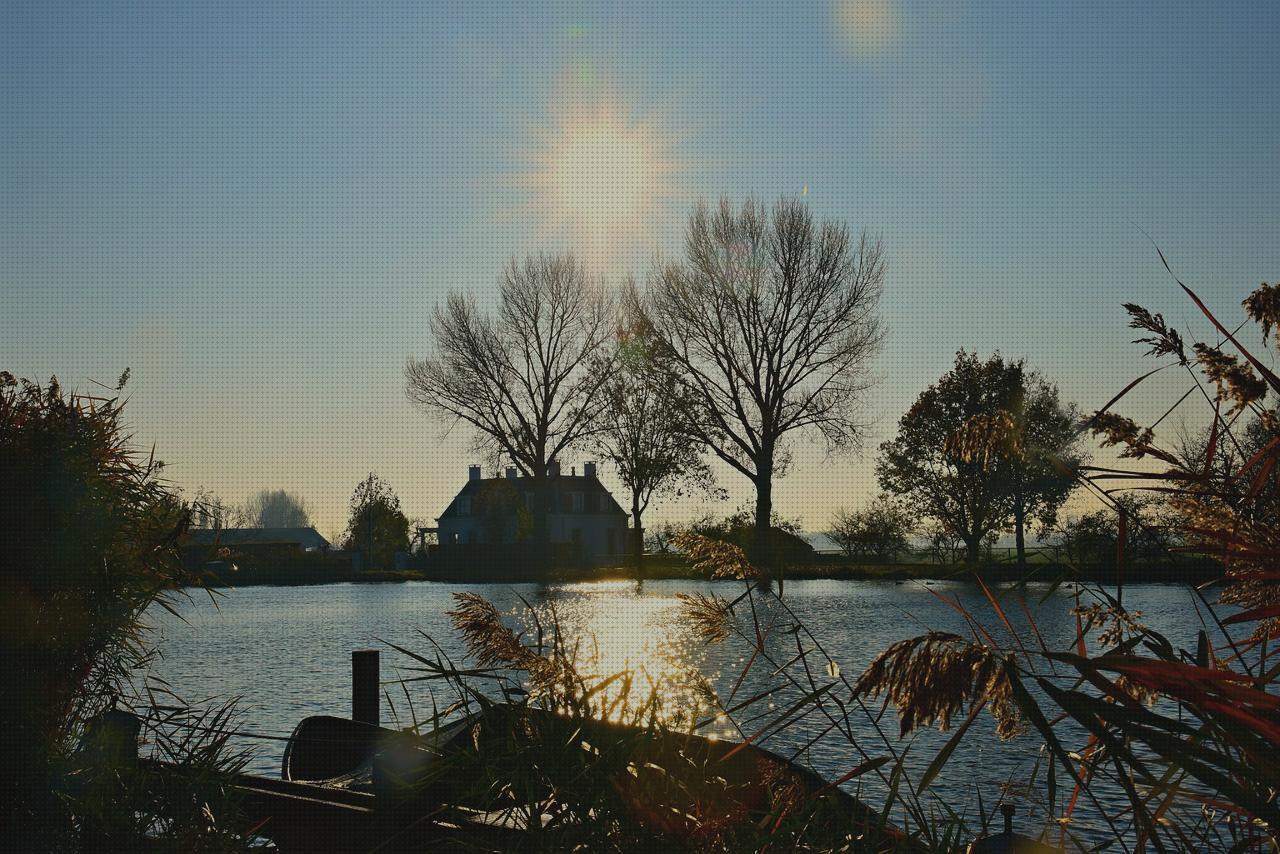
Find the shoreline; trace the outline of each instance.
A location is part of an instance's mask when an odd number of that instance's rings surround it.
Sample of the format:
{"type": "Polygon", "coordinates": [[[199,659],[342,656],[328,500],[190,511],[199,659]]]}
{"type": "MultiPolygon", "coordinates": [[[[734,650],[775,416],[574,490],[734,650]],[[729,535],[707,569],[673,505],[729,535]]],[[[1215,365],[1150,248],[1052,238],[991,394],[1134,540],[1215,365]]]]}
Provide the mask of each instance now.
{"type": "MultiPolygon", "coordinates": [[[[916,564],[854,564],[846,563],[793,565],[784,571],[784,581],[960,581],[972,583],[976,576],[984,582],[1078,583],[1115,584],[1199,584],[1221,576],[1221,570],[1211,561],[1199,560],[1127,567],[1120,578],[1109,566],[1078,571],[1065,564],[1034,563],[1023,569],[1009,565],[980,565],[976,569],[960,565],[916,564]]],[[[280,572],[264,569],[238,573],[227,580],[215,574],[206,578],[206,584],[191,586],[218,589],[263,586],[281,587],[352,583],[394,583],[421,582],[493,584],[564,583],[611,581],[660,581],[673,580],[742,583],[737,579],[715,579],[665,555],[648,562],[639,576],[633,567],[624,565],[548,572],[535,578],[527,574],[487,569],[466,573],[432,573],[430,569],[393,571],[280,572]]]]}

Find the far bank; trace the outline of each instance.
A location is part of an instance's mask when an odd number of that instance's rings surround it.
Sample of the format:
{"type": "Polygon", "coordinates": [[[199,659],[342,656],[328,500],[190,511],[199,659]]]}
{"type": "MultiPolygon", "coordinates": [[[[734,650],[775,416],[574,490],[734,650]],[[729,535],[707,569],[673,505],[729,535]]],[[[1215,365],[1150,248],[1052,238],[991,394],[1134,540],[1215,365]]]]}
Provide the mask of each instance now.
{"type": "MultiPolygon", "coordinates": [[[[466,567],[453,566],[419,567],[397,570],[363,570],[324,561],[288,561],[277,564],[264,562],[238,567],[228,563],[205,570],[205,585],[211,587],[284,586],[338,583],[396,583],[412,581],[434,581],[448,583],[555,583],[628,580],[713,580],[709,573],[696,567],[682,554],[646,555],[641,568],[627,562],[594,567],[562,566],[535,574],[510,565],[489,564],[466,567]]],[[[851,561],[842,556],[816,555],[809,561],[787,564],[783,578],[796,580],[965,581],[981,578],[985,582],[1091,582],[1105,584],[1165,583],[1200,584],[1221,573],[1220,565],[1210,559],[1195,555],[1124,565],[1118,573],[1114,566],[1041,561],[1022,567],[1010,562],[994,561],[976,565],[915,562],[876,563],[851,561]]]]}

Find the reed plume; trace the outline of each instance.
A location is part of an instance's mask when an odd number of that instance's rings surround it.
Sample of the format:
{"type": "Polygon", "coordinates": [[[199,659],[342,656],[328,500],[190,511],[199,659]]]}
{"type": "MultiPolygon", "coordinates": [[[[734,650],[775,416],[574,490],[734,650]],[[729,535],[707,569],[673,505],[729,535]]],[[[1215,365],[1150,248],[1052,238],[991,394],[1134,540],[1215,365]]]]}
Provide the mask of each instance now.
{"type": "Polygon", "coordinates": [[[1012,698],[1012,690],[1007,669],[1011,664],[1010,660],[987,646],[971,643],[953,633],[932,632],[892,645],[877,657],[854,685],[855,696],[884,694],[897,706],[902,738],[921,727],[937,725],[940,731],[948,730],[955,715],[962,713],[967,704],[987,703],[997,723],[997,733],[1002,740],[1013,738],[1023,730],[1023,723],[1012,698]]]}
{"type": "Polygon", "coordinates": [[[673,544],[687,555],[696,569],[705,572],[709,572],[712,578],[720,579],[725,578],[747,580],[763,578],[761,571],[751,563],[743,549],[733,544],[689,531],[682,531],[673,538],[673,544]]]}

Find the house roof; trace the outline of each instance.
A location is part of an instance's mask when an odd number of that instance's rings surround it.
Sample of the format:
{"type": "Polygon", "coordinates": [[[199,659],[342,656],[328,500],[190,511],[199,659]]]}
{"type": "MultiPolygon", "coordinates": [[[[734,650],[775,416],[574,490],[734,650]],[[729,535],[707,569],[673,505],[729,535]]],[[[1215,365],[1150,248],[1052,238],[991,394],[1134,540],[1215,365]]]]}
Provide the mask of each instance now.
{"type": "Polygon", "coordinates": [[[189,532],[193,542],[199,545],[211,545],[216,544],[223,546],[270,545],[297,545],[304,549],[329,548],[329,542],[312,527],[292,527],[290,528],[245,528],[197,529],[189,532]]]}
{"type": "MultiPolygon", "coordinates": [[[[490,514],[489,503],[493,502],[497,515],[514,514],[517,509],[524,507],[524,493],[534,490],[534,481],[529,478],[517,478],[495,477],[467,481],[437,520],[442,520],[461,515],[458,511],[458,500],[463,497],[472,497],[471,516],[490,514]]],[[[550,493],[552,507],[561,507],[561,496],[575,492],[581,492],[587,495],[603,495],[607,499],[604,510],[586,511],[597,515],[601,513],[626,515],[627,514],[595,475],[557,475],[546,478],[543,483],[550,493]]]]}

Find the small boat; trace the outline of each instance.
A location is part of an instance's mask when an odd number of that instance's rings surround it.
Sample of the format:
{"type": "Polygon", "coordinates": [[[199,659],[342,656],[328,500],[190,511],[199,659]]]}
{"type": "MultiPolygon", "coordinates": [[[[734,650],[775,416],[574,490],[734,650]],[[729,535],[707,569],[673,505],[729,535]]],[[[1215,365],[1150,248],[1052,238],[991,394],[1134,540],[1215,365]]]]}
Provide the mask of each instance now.
{"type": "Polygon", "coordinates": [[[382,814],[401,818],[384,824],[382,829],[409,849],[428,842],[423,833],[456,832],[460,838],[499,850],[569,844],[577,826],[583,841],[590,840],[585,825],[606,812],[628,817],[633,831],[652,838],[688,839],[743,831],[762,838],[778,832],[774,846],[789,849],[821,834],[840,840],[884,838],[887,848],[905,843],[901,832],[885,825],[877,811],[805,768],[761,747],[592,719],[565,716],[525,705],[488,703],[426,734],[391,730],[337,717],[313,716],[300,721],[286,747],[282,772],[285,780],[373,795],[382,814]]]}

